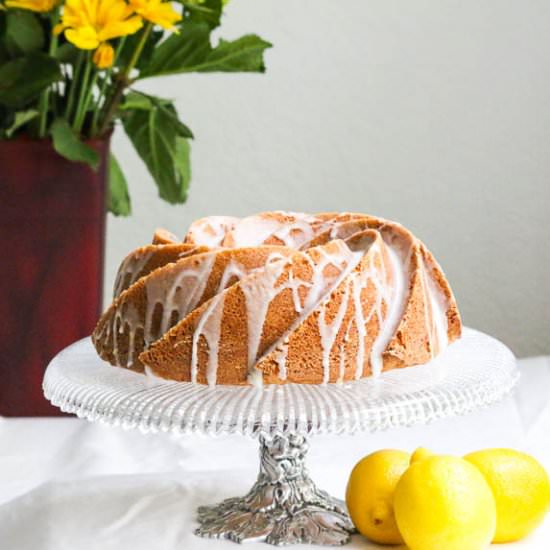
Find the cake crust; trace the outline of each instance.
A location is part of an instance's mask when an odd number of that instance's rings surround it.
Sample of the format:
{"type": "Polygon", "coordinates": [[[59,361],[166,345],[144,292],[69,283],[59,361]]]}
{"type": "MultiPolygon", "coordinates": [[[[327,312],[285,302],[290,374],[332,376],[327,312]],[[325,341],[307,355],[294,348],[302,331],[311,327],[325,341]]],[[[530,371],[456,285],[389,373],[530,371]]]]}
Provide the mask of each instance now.
{"type": "Polygon", "coordinates": [[[332,213],[308,214],[281,212],[267,212],[246,218],[220,217],[204,218],[193,223],[182,242],[174,242],[174,235],[156,231],[154,243],[130,253],[122,262],[116,279],[113,302],[101,318],[91,338],[100,356],[112,364],[167,379],[213,385],[274,384],[294,383],[317,384],[349,381],[429,361],[461,335],[461,321],[455,298],[441,267],[423,243],[398,223],[358,213],[332,213]]]}

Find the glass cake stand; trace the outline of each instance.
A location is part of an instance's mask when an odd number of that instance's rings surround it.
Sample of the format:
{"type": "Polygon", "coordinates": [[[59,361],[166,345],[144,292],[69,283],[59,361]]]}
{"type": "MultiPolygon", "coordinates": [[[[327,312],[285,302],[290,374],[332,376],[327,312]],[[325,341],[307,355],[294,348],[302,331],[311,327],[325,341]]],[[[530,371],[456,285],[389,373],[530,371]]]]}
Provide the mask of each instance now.
{"type": "Polygon", "coordinates": [[[519,376],[513,354],[500,342],[478,331],[466,328],[462,338],[451,345],[435,359],[425,365],[386,372],[376,379],[368,378],[342,384],[312,385],[225,386],[209,387],[187,383],[165,382],[120,368],[113,368],[98,357],[89,338],[76,342],[58,354],[48,366],[43,383],[45,397],[62,410],[90,420],[145,431],[181,433],[198,432],[211,435],[234,433],[258,437],[260,445],[260,469],[258,479],[246,496],[228,499],[216,505],[199,507],[197,536],[227,538],[237,542],[262,541],[277,545],[300,543],[338,545],[346,543],[354,529],[343,503],[317,487],[309,477],[305,465],[308,436],[321,433],[348,434],[362,430],[371,431],[427,423],[437,418],[466,413],[499,400],[512,390],[519,376]]]}

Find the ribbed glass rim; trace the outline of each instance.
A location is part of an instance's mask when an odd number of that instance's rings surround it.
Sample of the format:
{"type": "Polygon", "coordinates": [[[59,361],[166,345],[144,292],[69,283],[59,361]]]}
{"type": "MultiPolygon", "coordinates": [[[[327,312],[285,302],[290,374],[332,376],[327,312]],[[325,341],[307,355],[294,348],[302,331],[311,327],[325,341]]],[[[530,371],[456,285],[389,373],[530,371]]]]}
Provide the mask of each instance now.
{"type": "Polygon", "coordinates": [[[50,363],[45,374],[43,385],[45,397],[62,410],[90,420],[129,428],[137,428],[144,432],[201,433],[212,435],[236,433],[252,436],[262,433],[347,433],[382,430],[395,427],[427,423],[439,418],[467,413],[500,400],[512,390],[519,377],[515,357],[507,347],[497,340],[476,330],[465,328],[462,337],[436,358],[425,365],[386,372],[379,377],[340,384],[316,385],[267,385],[262,388],[250,386],[218,386],[213,388],[189,383],[165,383],[125,369],[112,367],[98,357],[89,338],[82,339],[63,350],[50,363]]]}

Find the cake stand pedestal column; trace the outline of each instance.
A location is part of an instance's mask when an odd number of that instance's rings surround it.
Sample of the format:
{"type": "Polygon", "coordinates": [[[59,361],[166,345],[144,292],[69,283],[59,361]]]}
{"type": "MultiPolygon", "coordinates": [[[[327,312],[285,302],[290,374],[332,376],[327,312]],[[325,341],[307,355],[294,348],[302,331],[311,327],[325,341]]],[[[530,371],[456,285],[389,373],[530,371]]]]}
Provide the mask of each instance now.
{"type": "Polygon", "coordinates": [[[354,529],[343,502],[334,498],[316,486],[308,475],[304,461],[309,446],[304,436],[295,434],[284,435],[280,434],[271,435],[263,434],[259,436],[260,444],[260,471],[256,482],[245,497],[229,498],[216,505],[199,507],[198,512],[199,528],[195,531],[198,536],[217,538],[226,538],[236,542],[261,541],[276,545],[303,543],[323,545],[341,545],[347,543],[354,529]]]}

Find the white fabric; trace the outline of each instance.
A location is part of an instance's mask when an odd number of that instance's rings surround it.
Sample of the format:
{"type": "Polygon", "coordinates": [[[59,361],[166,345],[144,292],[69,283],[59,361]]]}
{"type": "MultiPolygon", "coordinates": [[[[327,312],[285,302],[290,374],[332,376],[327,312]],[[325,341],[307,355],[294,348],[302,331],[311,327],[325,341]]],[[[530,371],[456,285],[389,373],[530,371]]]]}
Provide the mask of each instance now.
{"type": "MultiPolygon", "coordinates": [[[[190,436],[178,439],[164,434],[145,435],[70,418],[58,419],[0,419],[0,548],[14,550],[172,550],[227,549],[236,547],[232,542],[201,539],[193,535],[195,509],[199,504],[214,503],[226,497],[244,494],[254,482],[258,465],[256,442],[239,436],[211,438],[190,436]]],[[[521,361],[522,378],[515,394],[497,405],[464,417],[442,420],[432,424],[374,434],[358,434],[354,436],[320,436],[312,438],[308,462],[311,475],[318,485],[342,498],[348,474],[357,460],[376,449],[387,447],[410,449],[424,445],[438,452],[462,454],[476,449],[496,446],[522,449],[534,454],[550,472],[550,358],[534,358],[521,361]]],[[[532,537],[522,542],[498,547],[522,550],[548,550],[550,546],[550,516],[532,537]]],[[[348,548],[374,549],[379,547],[355,535],[348,548]]],[[[266,545],[257,543],[246,547],[267,549],[266,545]]]]}

